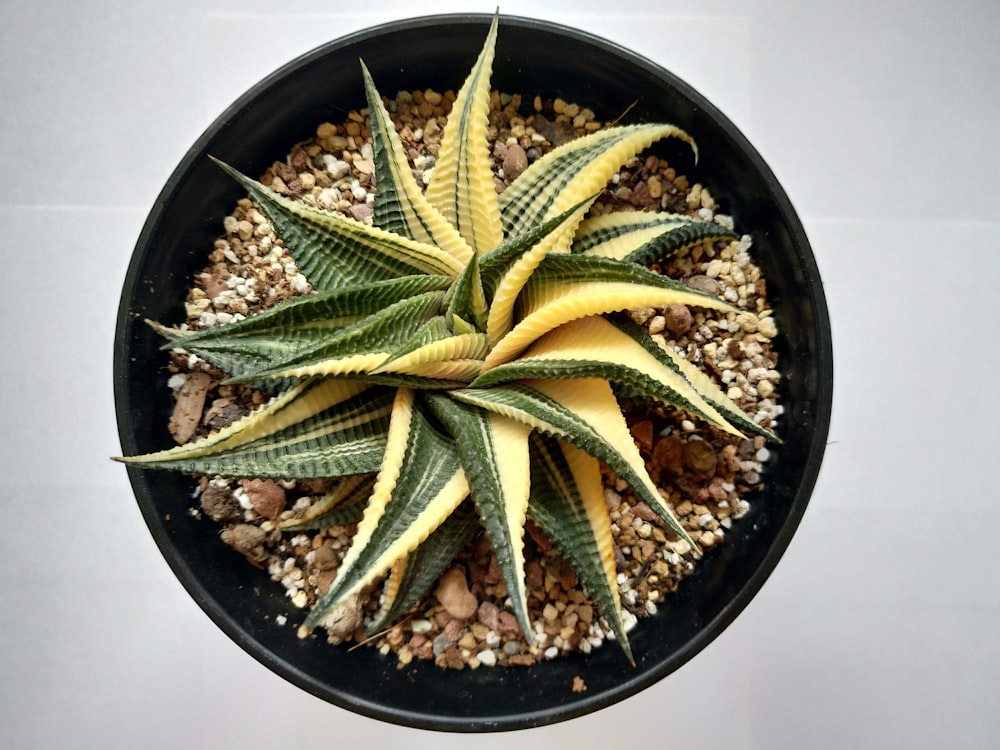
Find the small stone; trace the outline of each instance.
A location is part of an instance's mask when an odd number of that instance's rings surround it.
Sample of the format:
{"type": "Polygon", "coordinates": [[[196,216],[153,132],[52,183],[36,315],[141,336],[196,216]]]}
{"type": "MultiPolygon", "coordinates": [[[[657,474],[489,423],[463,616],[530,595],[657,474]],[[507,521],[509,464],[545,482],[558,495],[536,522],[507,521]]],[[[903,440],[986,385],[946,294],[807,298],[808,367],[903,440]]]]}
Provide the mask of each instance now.
{"type": "Polygon", "coordinates": [[[366,203],[352,205],[350,209],[351,216],[356,220],[363,223],[368,223],[372,219],[374,211],[372,206],[371,206],[366,203]]]}
{"type": "Polygon", "coordinates": [[[249,524],[238,524],[230,528],[224,529],[221,535],[224,542],[243,554],[250,554],[262,545],[266,537],[266,533],[257,526],[249,524]]]}
{"type": "Polygon", "coordinates": [[[232,493],[228,487],[220,487],[210,484],[201,495],[201,509],[213,520],[221,523],[238,518],[240,514],[240,508],[232,493]]]}
{"type": "Polygon", "coordinates": [[[521,633],[520,627],[515,616],[510,612],[503,610],[498,614],[498,625],[497,629],[500,634],[510,637],[518,637],[521,633]]]}
{"type": "Polygon", "coordinates": [[[286,507],[286,493],[284,488],[279,484],[271,480],[254,479],[242,481],[242,486],[247,495],[254,510],[260,515],[274,521],[286,507]]]}
{"type": "Polygon", "coordinates": [[[478,608],[477,617],[478,621],[492,631],[499,631],[499,609],[496,604],[489,602],[482,602],[478,608]]]}
{"type": "Polygon", "coordinates": [[[647,522],[654,522],[658,517],[645,502],[640,501],[633,506],[632,511],[635,516],[640,519],[647,522]]]}
{"type": "Polygon", "coordinates": [[[460,567],[455,566],[448,569],[441,577],[434,593],[438,600],[449,614],[456,619],[463,620],[470,618],[475,615],[479,607],[477,599],[469,590],[465,575],[460,567]]]}
{"type": "Polygon", "coordinates": [[[678,476],[682,471],[683,461],[683,444],[679,439],[673,436],[668,436],[658,440],[653,448],[652,461],[653,465],[662,471],[666,471],[678,476]]]}
{"type": "Polygon", "coordinates": [[[685,305],[679,304],[670,304],[664,310],[665,327],[672,333],[677,336],[683,335],[690,329],[693,323],[693,318],[690,311],[685,305]]]}
{"type": "Polygon", "coordinates": [[[764,380],[757,384],[758,395],[762,398],[769,398],[774,392],[774,387],[771,382],[764,380]]]}
{"type": "Polygon", "coordinates": [[[190,373],[179,390],[173,412],[168,424],[168,430],[178,444],[187,443],[194,435],[202,416],[207,393],[212,383],[212,378],[206,373],[190,373]]]}
{"type": "Polygon", "coordinates": [[[768,339],[773,338],[777,335],[777,327],[772,317],[767,317],[759,320],[757,327],[757,333],[758,333],[768,339]]]}
{"type": "Polygon", "coordinates": [[[521,653],[522,647],[520,641],[510,640],[503,644],[502,649],[503,653],[510,657],[521,653]]]}
{"type": "Polygon", "coordinates": [[[487,649],[477,653],[476,656],[481,665],[489,667],[495,666],[497,662],[497,655],[491,650],[487,649]]]}
{"type": "Polygon", "coordinates": [[[506,154],[503,160],[503,168],[505,176],[508,180],[512,180],[519,176],[528,167],[528,159],[524,149],[517,143],[509,146],[506,154]]]}
{"type": "Polygon", "coordinates": [[[695,473],[705,477],[709,477],[715,474],[717,459],[715,451],[709,443],[700,439],[691,439],[684,444],[683,451],[684,464],[695,473]]]}
{"type": "Polygon", "coordinates": [[[711,295],[718,295],[720,290],[719,283],[716,279],[709,276],[700,274],[689,277],[686,281],[688,286],[711,295]]]}
{"type": "Polygon", "coordinates": [[[651,420],[643,420],[632,425],[631,430],[632,435],[635,441],[642,451],[651,451],[653,446],[653,425],[651,420]]]}
{"type": "Polygon", "coordinates": [[[744,312],[737,314],[736,321],[744,333],[755,333],[758,328],[758,321],[756,315],[750,312],[744,312]]]}
{"type": "Polygon", "coordinates": [[[666,326],[666,318],[662,315],[656,315],[647,323],[647,329],[649,334],[654,335],[663,331],[666,326]]]}
{"type": "Polygon", "coordinates": [[[650,198],[655,199],[661,198],[663,194],[663,189],[661,179],[654,175],[648,178],[647,183],[647,189],[650,198]]]}

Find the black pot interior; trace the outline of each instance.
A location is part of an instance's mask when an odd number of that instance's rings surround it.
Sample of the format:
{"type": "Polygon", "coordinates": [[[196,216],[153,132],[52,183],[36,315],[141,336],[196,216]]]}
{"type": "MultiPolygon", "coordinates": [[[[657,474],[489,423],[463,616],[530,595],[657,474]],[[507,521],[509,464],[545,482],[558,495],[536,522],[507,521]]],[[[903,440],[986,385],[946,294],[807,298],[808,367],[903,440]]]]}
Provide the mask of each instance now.
{"type": "MultiPolygon", "coordinates": [[[[295,636],[299,618],[280,587],[220,541],[215,523],[189,516],[194,481],[181,475],[128,469],[136,497],[154,538],[181,581],[212,619],[255,658],[307,691],[359,713],[410,726],[462,731],[509,729],[549,723],[595,710],[635,693],[678,668],[712,640],[744,608],[777,563],[803,513],[817,475],[827,433],[833,383],[829,323],[817,269],[801,225],[773,174],[733,125],[691,87],[640,57],[579,32],[534,21],[502,16],[493,87],[526,96],[560,97],[594,109],[599,119],[612,120],[631,107],[626,122],[665,121],[680,125],[697,139],[701,156],[696,166],[687,148],[669,144],[664,155],[682,171],[707,185],[741,230],[753,233],[755,259],[763,269],[780,331],[781,398],[786,410],[778,431],[783,440],[765,471],[766,491],[751,499],[753,511],[733,527],[720,549],[709,554],[655,617],[643,620],[631,636],[638,664],[630,666],[614,646],[529,668],[444,671],[423,663],[398,670],[394,656],[382,657],[373,649],[332,647],[319,637],[301,640],[295,636]],[[576,674],[587,683],[586,693],[570,691],[576,674]],[[285,612],[290,622],[280,627],[274,617],[285,612]]],[[[481,47],[489,16],[443,16],[387,25],[334,42],[298,59],[256,86],[219,118],[185,156],[163,190],[138,241],[122,296],[115,353],[115,386],[122,451],[131,455],[170,446],[166,426],[172,409],[161,341],[142,320],[180,323],[192,275],[199,271],[240,191],[208,158],[209,153],[254,176],[288,153],[293,144],[312,135],[318,122],[342,122],[349,110],[365,106],[358,57],[363,57],[383,95],[425,87],[457,90],[481,47]]]]}

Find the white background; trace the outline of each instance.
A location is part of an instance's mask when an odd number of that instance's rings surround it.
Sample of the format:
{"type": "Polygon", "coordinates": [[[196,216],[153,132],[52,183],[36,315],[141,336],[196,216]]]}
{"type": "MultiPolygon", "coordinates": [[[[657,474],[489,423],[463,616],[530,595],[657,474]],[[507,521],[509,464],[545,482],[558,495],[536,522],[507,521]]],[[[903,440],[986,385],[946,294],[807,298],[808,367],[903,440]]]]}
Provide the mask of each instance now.
{"type": "Polygon", "coordinates": [[[131,250],[162,184],[190,144],[233,99],[273,68],[329,39],[383,21],[435,12],[491,12],[494,5],[414,0],[348,4],[312,1],[194,0],[161,3],[0,0],[0,467],[0,744],[10,748],[337,747],[493,747],[874,748],[994,748],[1000,737],[1000,601],[997,574],[997,316],[1000,240],[1000,83],[1000,6],[989,0],[843,0],[824,4],[775,0],[504,2],[502,12],[563,22],[616,40],[669,68],[703,92],[738,124],[773,167],[803,218],[825,281],[834,328],[836,391],[830,445],[813,501],[786,556],[760,594],[730,629],[682,670],[636,697],[569,724],[473,739],[383,725],[323,703],[266,671],[217,630],[172,577],[139,516],[123,469],[106,459],[118,450],[112,398],[111,353],[118,296],[131,250]]]}

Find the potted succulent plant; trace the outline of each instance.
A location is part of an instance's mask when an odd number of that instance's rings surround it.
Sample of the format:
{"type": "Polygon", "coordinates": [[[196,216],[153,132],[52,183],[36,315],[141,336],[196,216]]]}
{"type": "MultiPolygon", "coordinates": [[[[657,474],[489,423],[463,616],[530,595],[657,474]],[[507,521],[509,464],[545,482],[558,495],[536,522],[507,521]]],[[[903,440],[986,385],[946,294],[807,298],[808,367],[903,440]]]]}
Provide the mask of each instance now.
{"type": "Polygon", "coordinates": [[[566,718],[622,698],[676,668],[722,630],[761,585],[793,533],[818,470],[829,413],[830,349],[824,301],[807,243],[792,209],[766,166],[732,126],[687,87],[647,62],[579,33],[526,20],[478,17],[447,17],[390,25],[329,45],[293,63],[255,88],[201,138],[172,177],[139,242],[123,295],[116,360],[116,383],[123,447],[136,494],[154,536],[181,579],[214,620],[261,661],[313,693],[361,712],[406,724],[463,730],[511,728],[566,718]],[[737,241],[730,224],[656,210],[598,211],[592,207],[623,164],[666,138],[704,156],[697,169],[755,240],[778,327],[787,414],[775,435],[708,376],[625,312],[667,306],[715,310],[732,324],[742,311],[731,302],[655,271],[691,245],[737,241]],[[546,634],[531,616],[525,569],[526,524],[541,546],[551,544],[567,560],[619,646],[510,670],[441,671],[431,664],[394,660],[372,649],[335,649],[310,634],[315,628],[358,630],[358,595],[385,579],[368,611],[368,630],[391,626],[433,586],[472,537],[488,541],[505,607],[529,645],[546,634]],[[768,441],[773,454],[752,523],[700,564],[659,616],[628,634],[606,494],[610,486],[631,494],[674,545],[669,553],[698,557],[699,545],[647,468],[622,409],[624,402],[669,406],[722,432],[768,441]],[[343,478],[264,528],[277,534],[351,523],[352,535],[297,628],[277,625],[289,618],[280,592],[227,549],[211,526],[191,519],[191,474],[307,482],[343,478]],[[242,319],[194,331],[182,325],[186,290],[229,209],[242,195],[251,198],[257,226],[269,226],[292,255],[311,291],[242,319]],[[339,108],[356,109],[366,101],[374,204],[353,219],[290,196],[271,173],[265,185],[253,178],[339,108]],[[598,128],[519,165],[499,191],[487,138],[494,89],[629,112],[630,123],[598,128]],[[163,340],[226,373],[226,383],[261,395],[226,426],[172,448],[164,445],[170,406],[159,350],[163,340]],[[453,96],[432,165],[419,176],[376,83],[388,91],[430,85],[459,88],[465,63],[473,70],[453,96]],[[531,74],[511,65],[512,49],[535,49],[531,74]],[[342,73],[345,58],[365,59],[360,85],[342,73]],[[404,49],[417,74],[396,57],[404,49]],[[469,38],[487,39],[477,55],[469,38]]]}

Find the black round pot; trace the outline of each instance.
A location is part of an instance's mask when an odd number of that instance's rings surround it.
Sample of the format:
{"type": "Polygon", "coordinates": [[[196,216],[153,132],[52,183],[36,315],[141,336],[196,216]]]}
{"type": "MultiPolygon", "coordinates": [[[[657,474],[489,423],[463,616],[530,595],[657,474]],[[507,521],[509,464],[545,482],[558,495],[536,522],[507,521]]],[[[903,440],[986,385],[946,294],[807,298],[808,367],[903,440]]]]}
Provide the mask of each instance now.
{"type": "MultiPolygon", "coordinates": [[[[783,440],[765,469],[766,490],[751,499],[752,509],[652,618],[643,619],[630,636],[638,663],[632,668],[614,646],[526,668],[445,671],[424,662],[399,670],[395,658],[367,648],[332,647],[319,637],[299,640],[294,621],[280,627],[274,618],[291,610],[283,588],[220,541],[216,524],[189,515],[194,480],[179,474],[128,469],[139,507],[161,551],[184,586],[218,626],[261,663],[312,694],[358,713],[403,725],[453,731],[485,731],[539,726],[591,712],[634,694],[676,670],[718,636],[756,594],[783,554],[804,512],[821,463],[829,423],[832,389],[832,356],[828,314],[815,261],[798,218],[773,173],[735,126],[691,87],[644,58],[587,34],[540,21],[501,17],[493,86],[501,91],[578,102],[608,122],[628,110],[627,121],[670,121],[693,135],[700,147],[698,165],[683,148],[664,155],[707,186],[741,229],[753,233],[755,261],[763,268],[777,324],[784,412],[778,431],[783,440]],[[585,680],[587,692],[573,693],[570,687],[577,674],[585,680]]],[[[143,317],[174,324],[183,320],[185,295],[241,191],[208,157],[209,153],[251,175],[260,174],[324,121],[343,121],[348,111],[365,105],[358,57],[363,57],[382,93],[426,88],[458,89],[478,53],[491,19],[487,16],[439,16],[388,24],[331,42],[290,63],[252,88],[215,121],[190,149],[163,188],[139,238],[125,282],[119,311],[114,368],[117,415],[123,452],[128,456],[170,446],[166,427],[172,408],[160,338],[143,322],[143,317]]]]}

